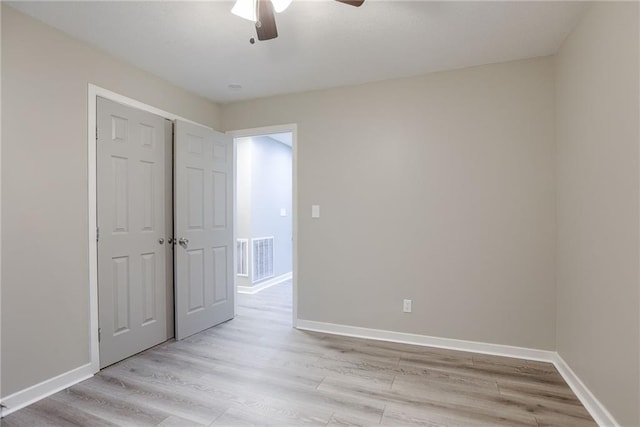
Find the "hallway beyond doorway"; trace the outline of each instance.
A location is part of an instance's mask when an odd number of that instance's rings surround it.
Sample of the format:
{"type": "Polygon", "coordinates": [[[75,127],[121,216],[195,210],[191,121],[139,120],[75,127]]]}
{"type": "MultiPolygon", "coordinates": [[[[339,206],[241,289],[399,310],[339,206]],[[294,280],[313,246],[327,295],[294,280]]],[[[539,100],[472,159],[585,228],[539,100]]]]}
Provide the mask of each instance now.
{"type": "Polygon", "coordinates": [[[235,138],[236,153],[236,219],[237,229],[236,252],[236,279],[238,292],[253,294],[274,285],[293,279],[293,132],[278,132],[235,138]]]}

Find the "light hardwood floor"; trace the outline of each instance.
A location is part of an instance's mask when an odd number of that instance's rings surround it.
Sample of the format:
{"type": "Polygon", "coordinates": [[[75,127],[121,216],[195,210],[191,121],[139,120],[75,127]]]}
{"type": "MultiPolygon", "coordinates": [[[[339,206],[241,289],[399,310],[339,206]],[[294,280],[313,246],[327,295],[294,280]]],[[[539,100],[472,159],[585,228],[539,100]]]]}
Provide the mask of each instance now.
{"type": "Polygon", "coordinates": [[[291,285],[289,281],[253,295],[240,295],[236,319],[179,342],[170,341],[105,369],[94,377],[10,415],[1,422],[3,427],[24,426],[102,426],[121,425],[144,426],[269,425],[280,426],[305,424],[338,426],[343,425],[510,426],[595,426],[593,420],[551,364],[454,351],[304,332],[291,328],[291,285]]]}

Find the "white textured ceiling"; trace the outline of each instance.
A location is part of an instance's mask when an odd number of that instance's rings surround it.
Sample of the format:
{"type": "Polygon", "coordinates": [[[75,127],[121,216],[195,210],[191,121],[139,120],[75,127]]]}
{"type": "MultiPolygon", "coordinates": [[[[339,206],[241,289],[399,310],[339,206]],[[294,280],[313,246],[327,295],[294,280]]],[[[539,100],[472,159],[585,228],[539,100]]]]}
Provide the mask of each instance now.
{"type": "Polygon", "coordinates": [[[387,1],[366,0],[362,7],[356,8],[329,0],[320,1],[294,0],[288,10],[276,16],[280,38],[251,45],[248,40],[255,35],[253,24],[231,14],[232,1],[176,1],[11,2],[12,6],[65,32],[196,93],[221,103],[272,95],[362,83],[430,72],[553,54],[576,23],[585,5],[580,2],[485,2],[387,1]],[[242,89],[229,89],[229,84],[240,84],[242,89]]]}

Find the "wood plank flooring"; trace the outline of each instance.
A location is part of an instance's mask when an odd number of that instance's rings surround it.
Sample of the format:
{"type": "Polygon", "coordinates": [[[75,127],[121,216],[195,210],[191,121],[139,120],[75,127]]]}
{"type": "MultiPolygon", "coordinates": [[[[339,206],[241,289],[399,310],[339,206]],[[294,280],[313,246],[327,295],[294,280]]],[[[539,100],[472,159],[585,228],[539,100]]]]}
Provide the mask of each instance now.
{"type": "Polygon", "coordinates": [[[238,295],[238,314],[235,319],[179,342],[169,341],[105,369],[94,377],[10,415],[1,421],[3,427],[26,426],[225,426],[266,425],[281,426],[306,424],[328,426],[377,425],[466,426],[596,426],[593,420],[551,364],[469,353],[298,331],[291,328],[291,283],[287,282],[253,295],[238,295]]]}

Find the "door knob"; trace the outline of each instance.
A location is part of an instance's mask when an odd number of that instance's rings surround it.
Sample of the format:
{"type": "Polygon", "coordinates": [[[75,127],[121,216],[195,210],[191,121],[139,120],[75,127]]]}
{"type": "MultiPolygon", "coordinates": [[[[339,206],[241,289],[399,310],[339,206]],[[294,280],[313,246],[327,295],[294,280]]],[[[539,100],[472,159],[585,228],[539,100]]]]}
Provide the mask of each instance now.
{"type": "Polygon", "coordinates": [[[161,238],[158,240],[159,244],[164,244],[164,240],[165,242],[164,238],[161,238]]]}
{"type": "Polygon", "coordinates": [[[186,248],[189,242],[189,240],[185,238],[179,238],[177,243],[186,248]]]}

